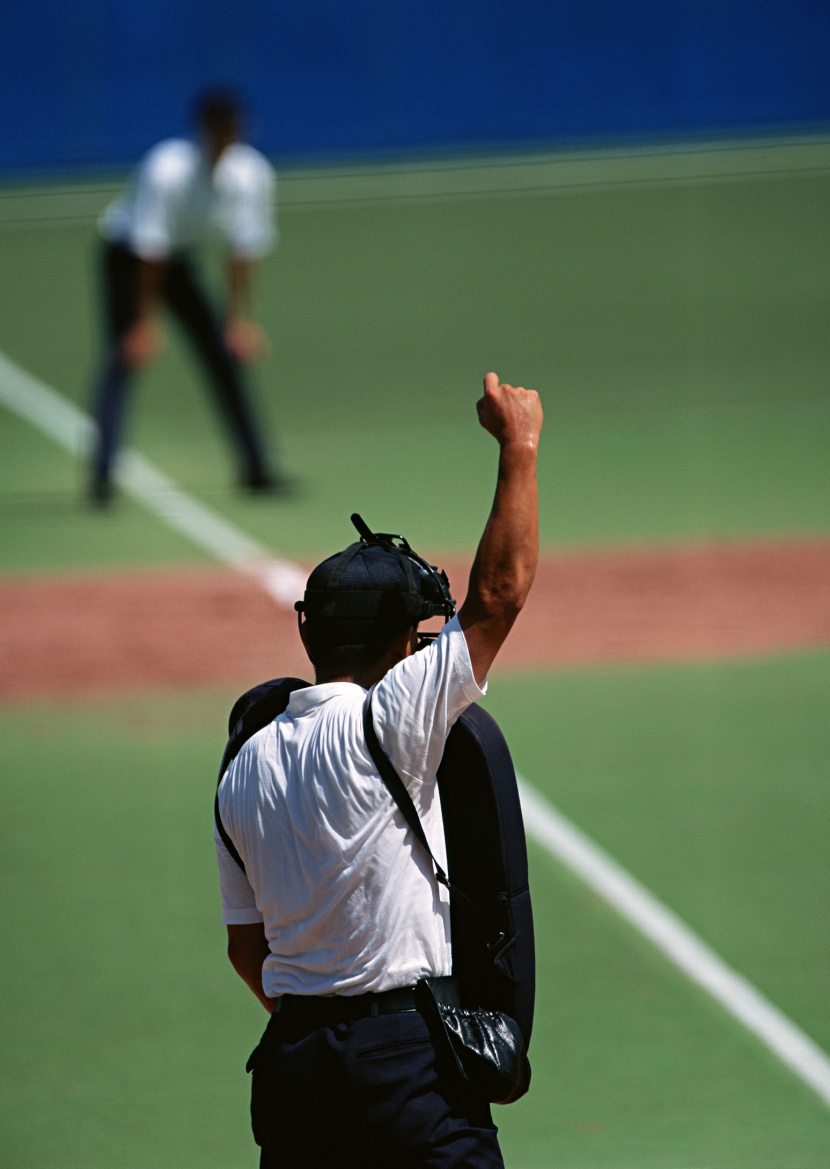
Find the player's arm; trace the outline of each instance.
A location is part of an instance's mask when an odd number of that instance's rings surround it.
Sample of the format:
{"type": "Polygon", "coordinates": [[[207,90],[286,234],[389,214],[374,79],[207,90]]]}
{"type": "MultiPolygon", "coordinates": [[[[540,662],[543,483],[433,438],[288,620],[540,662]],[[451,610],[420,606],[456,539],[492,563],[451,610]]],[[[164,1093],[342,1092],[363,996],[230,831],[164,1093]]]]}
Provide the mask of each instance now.
{"type": "Polygon", "coordinates": [[[130,366],[136,367],[146,364],[156,356],[161,344],[161,339],[157,315],[163,291],[167,265],[167,259],[149,259],[139,258],[137,282],[137,314],[133,323],[124,335],[121,345],[124,358],[130,366]]]}
{"type": "Polygon", "coordinates": [[[228,257],[228,310],[224,330],[224,336],[227,347],[240,362],[247,362],[268,353],[268,337],[254,319],[253,304],[253,287],[257,260],[251,257],[233,252],[228,257]]]}
{"type": "Polygon", "coordinates": [[[173,209],[180,194],[179,177],[163,164],[163,154],[154,149],[141,163],[136,174],[132,218],[127,244],[137,258],[135,319],[122,340],[122,353],[129,366],[141,366],[152,360],[160,350],[162,342],[159,311],[164,292],[169,256],[173,247],[173,209]]]}
{"type": "Polygon", "coordinates": [[[268,1012],[273,1014],[277,1000],[268,998],[264,992],[262,982],[262,966],[270,951],[263,924],[259,923],[227,925],[228,939],[228,957],[237,973],[241,977],[268,1012]]]}
{"type": "Polygon", "coordinates": [[[537,465],[538,444],[543,418],[541,403],[535,391],[500,383],[495,373],[488,373],[484,380],[484,393],[477,406],[480,424],[496,438],[500,447],[497,484],[493,505],[472,566],[467,597],[459,612],[459,621],[464,631],[476,681],[482,686],[491,665],[524,604],[535,576],[539,547],[537,465]]]}

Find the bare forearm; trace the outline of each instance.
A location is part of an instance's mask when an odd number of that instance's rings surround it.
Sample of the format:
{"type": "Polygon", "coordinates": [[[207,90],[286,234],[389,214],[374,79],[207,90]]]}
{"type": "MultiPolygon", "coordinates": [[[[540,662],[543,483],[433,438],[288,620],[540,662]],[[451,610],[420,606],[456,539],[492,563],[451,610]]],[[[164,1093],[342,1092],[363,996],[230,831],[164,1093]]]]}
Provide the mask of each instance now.
{"type": "Polygon", "coordinates": [[[151,260],[139,259],[138,264],[135,318],[121,339],[121,354],[129,366],[138,367],[144,365],[155,357],[161,345],[161,336],[156,316],[156,311],[163,295],[167,264],[167,260],[151,260]]]}
{"type": "Polygon", "coordinates": [[[484,616],[503,619],[511,624],[525,603],[535,575],[539,551],[538,518],[537,448],[535,443],[526,441],[503,446],[500,451],[497,484],[493,505],[473,563],[465,608],[470,605],[484,616]]]}
{"type": "Polygon", "coordinates": [[[492,663],[526,600],[535,575],[539,551],[537,465],[538,444],[543,420],[541,405],[535,391],[500,383],[493,372],[484,378],[484,395],[477,405],[480,423],[497,439],[500,448],[497,483],[494,502],[473,563],[467,597],[459,613],[459,620],[464,631],[476,681],[482,684],[492,663]]]}
{"type": "Polygon", "coordinates": [[[235,970],[269,1013],[273,1013],[277,1000],[269,998],[265,995],[262,982],[262,974],[263,964],[270,950],[262,926],[228,926],[228,957],[235,970]]]}
{"type": "Polygon", "coordinates": [[[244,256],[230,255],[228,261],[228,316],[234,318],[251,319],[253,315],[252,303],[253,299],[253,261],[244,256]]]}
{"type": "Polygon", "coordinates": [[[245,257],[230,255],[228,262],[228,310],[224,330],[225,343],[232,354],[244,364],[268,353],[269,347],[267,337],[253,318],[252,293],[254,261],[245,257]]]}
{"type": "Polygon", "coordinates": [[[150,260],[140,259],[139,263],[137,307],[139,318],[146,319],[152,315],[160,303],[166,272],[167,260],[150,260]]]}

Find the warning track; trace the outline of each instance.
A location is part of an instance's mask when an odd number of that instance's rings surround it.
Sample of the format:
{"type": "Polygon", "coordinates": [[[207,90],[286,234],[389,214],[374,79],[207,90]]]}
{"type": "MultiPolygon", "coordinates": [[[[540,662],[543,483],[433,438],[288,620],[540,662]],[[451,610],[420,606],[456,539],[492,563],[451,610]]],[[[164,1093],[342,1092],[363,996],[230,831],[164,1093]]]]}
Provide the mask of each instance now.
{"type": "MultiPolygon", "coordinates": [[[[499,659],[498,670],[616,665],[631,662],[671,662],[755,656],[830,645],[830,539],[805,539],[565,552],[545,555],[527,606],[499,659]]],[[[5,577],[0,582],[0,698],[7,701],[78,696],[111,691],[219,684],[247,685],[281,673],[308,676],[309,666],[299,645],[294,612],[277,605],[255,581],[223,567],[5,577]]],[[[470,561],[440,558],[460,598],[470,561]]]]}

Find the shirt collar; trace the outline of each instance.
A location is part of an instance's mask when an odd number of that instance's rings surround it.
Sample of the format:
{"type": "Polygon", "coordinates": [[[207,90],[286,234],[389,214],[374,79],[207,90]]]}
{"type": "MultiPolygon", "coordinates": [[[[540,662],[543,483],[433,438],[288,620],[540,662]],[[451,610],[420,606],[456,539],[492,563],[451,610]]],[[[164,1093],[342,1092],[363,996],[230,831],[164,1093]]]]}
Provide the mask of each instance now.
{"type": "Polygon", "coordinates": [[[290,715],[298,715],[315,708],[336,697],[353,694],[362,698],[366,692],[363,688],[355,683],[345,682],[331,682],[302,688],[292,692],[286,710],[290,715]]]}

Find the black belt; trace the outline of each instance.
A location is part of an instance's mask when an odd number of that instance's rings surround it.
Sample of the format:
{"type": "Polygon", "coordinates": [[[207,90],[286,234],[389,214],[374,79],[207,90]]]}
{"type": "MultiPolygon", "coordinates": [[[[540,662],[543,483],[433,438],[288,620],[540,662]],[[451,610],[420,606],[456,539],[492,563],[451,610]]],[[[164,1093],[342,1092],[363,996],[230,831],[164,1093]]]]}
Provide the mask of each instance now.
{"type": "MultiPolygon", "coordinates": [[[[284,1019],[303,1021],[313,1026],[325,1026],[365,1017],[417,1010],[417,987],[407,987],[381,992],[371,992],[350,996],[343,995],[327,996],[280,995],[274,1014],[284,1019]]],[[[438,999],[450,1005],[458,1003],[457,983],[453,977],[430,980],[438,999]]]]}

